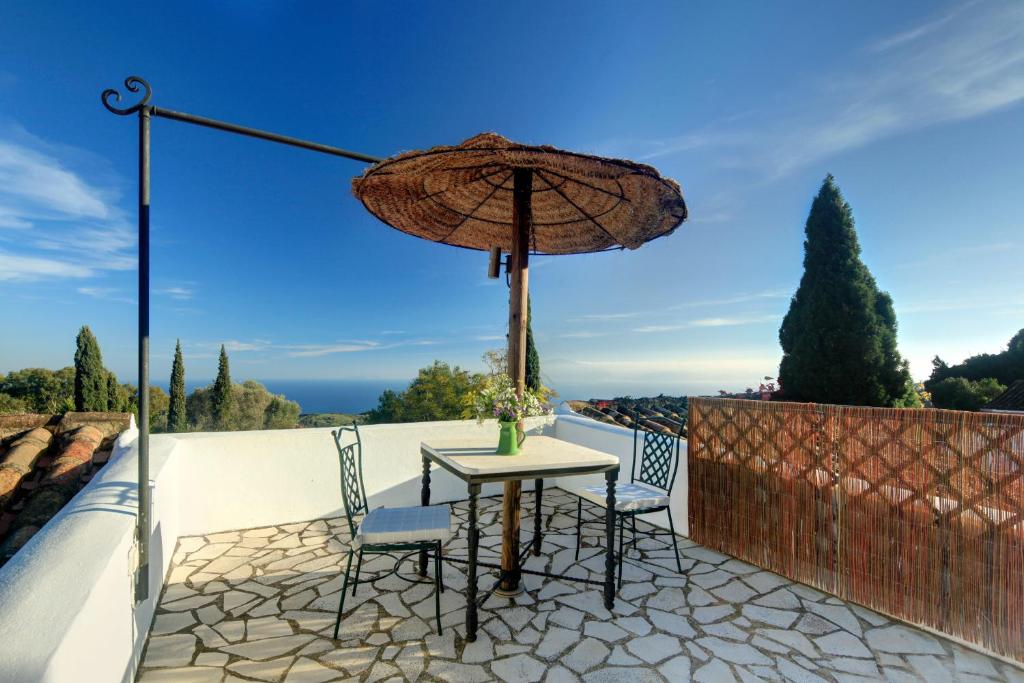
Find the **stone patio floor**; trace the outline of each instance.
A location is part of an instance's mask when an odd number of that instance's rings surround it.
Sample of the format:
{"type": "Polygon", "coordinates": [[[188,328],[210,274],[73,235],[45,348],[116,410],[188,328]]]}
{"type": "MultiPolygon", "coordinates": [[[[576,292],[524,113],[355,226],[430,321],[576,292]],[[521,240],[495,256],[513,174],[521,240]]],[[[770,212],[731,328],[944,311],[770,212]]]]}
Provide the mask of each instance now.
{"type": "MultiPolygon", "coordinates": [[[[1024,681],[1024,671],[688,541],[679,540],[686,576],[677,575],[671,551],[660,540],[642,539],[627,561],[623,585],[611,614],[604,609],[599,588],[584,584],[524,576],[527,591],[515,600],[491,597],[480,612],[480,632],[475,644],[463,641],[465,566],[444,564],[443,636],[435,635],[433,582],[410,583],[393,576],[359,587],[356,597],[348,596],[339,642],[331,640],[348,532],[343,518],[180,538],[143,658],[139,681],[189,683],[373,681],[523,682],[730,681],[1024,681]]],[[[545,490],[542,507],[546,530],[541,557],[530,558],[525,566],[600,580],[604,568],[598,526],[586,530],[580,563],[574,562],[575,498],[560,489],[545,490]]],[[[481,559],[495,561],[500,547],[500,498],[480,498],[481,559]]],[[[453,520],[460,528],[444,549],[447,556],[466,557],[466,503],[453,503],[453,520]]],[[[523,493],[523,541],[532,529],[533,494],[523,493]]],[[[364,574],[391,567],[391,558],[379,557],[364,563],[364,574]]],[[[493,586],[491,574],[482,574],[480,588],[493,586]]],[[[412,576],[411,560],[402,573],[412,576]]]]}

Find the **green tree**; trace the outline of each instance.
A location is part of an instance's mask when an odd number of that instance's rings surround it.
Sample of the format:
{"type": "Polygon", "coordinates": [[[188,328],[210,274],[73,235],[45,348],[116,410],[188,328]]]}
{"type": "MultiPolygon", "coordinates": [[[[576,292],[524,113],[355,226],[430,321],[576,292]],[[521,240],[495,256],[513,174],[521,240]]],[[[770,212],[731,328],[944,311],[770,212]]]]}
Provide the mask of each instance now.
{"type": "Polygon", "coordinates": [[[528,296],[528,310],[526,344],[526,360],[525,383],[527,389],[536,392],[541,389],[541,371],[539,354],[536,347],[532,327],[532,302],[528,296]]]}
{"type": "Polygon", "coordinates": [[[150,406],[150,432],[157,433],[168,431],[168,422],[169,416],[170,398],[166,392],[161,388],[157,386],[149,386],[150,406]]]}
{"type": "Polygon", "coordinates": [[[171,373],[170,386],[169,410],[167,418],[167,431],[172,432],[186,432],[188,427],[187,420],[184,369],[183,355],[181,349],[180,340],[177,340],[171,373]]]}
{"type": "Polygon", "coordinates": [[[119,383],[115,373],[105,369],[106,376],[107,394],[107,403],[106,410],[113,412],[137,412],[137,389],[132,385],[119,383]]]}
{"type": "Polygon", "coordinates": [[[986,353],[973,356],[956,365],[950,366],[936,356],[933,362],[933,368],[930,378],[924,383],[929,391],[934,391],[935,385],[949,377],[961,377],[971,380],[979,380],[991,378],[1002,384],[1008,386],[1018,379],[1024,379],[1024,329],[1020,329],[1010,340],[1005,350],[995,354],[986,353]]]}
{"type": "Polygon", "coordinates": [[[367,413],[367,422],[371,424],[406,422],[403,415],[404,399],[403,394],[386,388],[379,397],[377,407],[367,413]]]}
{"type": "Polygon", "coordinates": [[[214,406],[217,390],[214,385],[194,390],[188,397],[186,405],[189,424],[197,431],[230,431],[292,428],[297,425],[301,409],[298,403],[288,400],[283,396],[273,394],[257,382],[250,380],[240,384],[231,385],[232,400],[232,410],[226,423],[218,422],[214,406]]]}
{"type": "Polygon", "coordinates": [[[88,326],[83,326],[76,337],[76,352],[74,358],[75,375],[74,386],[74,402],[76,411],[106,411],[108,407],[108,391],[107,374],[103,366],[101,353],[98,342],[88,326]]]}
{"type": "Polygon", "coordinates": [[[380,396],[377,407],[367,414],[368,423],[413,422],[462,419],[469,417],[471,412],[469,398],[482,384],[484,376],[478,373],[471,373],[456,366],[452,367],[441,361],[436,361],[431,365],[420,369],[417,376],[405,391],[398,393],[387,390],[380,396]]]}
{"type": "Polygon", "coordinates": [[[814,200],[806,223],[804,274],[779,333],[783,354],[779,375],[784,397],[791,400],[852,405],[891,406],[904,404],[913,388],[907,364],[901,358],[896,345],[896,318],[891,296],[879,290],[873,277],[862,261],[851,209],[830,174],[814,200]]]}
{"type": "Polygon", "coordinates": [[[0,414],[15,414],[32,412],[28,404],[23,399],[17,398],[5,393],[0,392],[0,414]]]}
{"type": "Polygon", "coordinates": [[[295,427],[298,424],[300,412],[300,407],[298,403],[288,400],[282,396],[275,395],[271,399],[264,411],[264,429],[286,429],[295,427]]]}
{"type": "Polygon", "coordinates": [[[69,366],[56,371],[40,368],[28,368],[11,372],[4,376],[0,376],[0,391],[19,401],[24,407],[20,412],[29,412],[47,414],[61,414],[74,409],[75,369],[69,366]]]}
{"type": "Polygon", "coordinates": [[[932,403],[937,407],[958,410],[976,411],[1000,394],[1005,391],[1006,387],[993,378],[986,378],[979,380],[971,380],[961,377],[948,377],[934,384],[931,390],[932,403]]]}
{"type": "Polygon", "coordinates": [[[231,423],[233,415],[234,404],[228,357],[224,345],[222,344],[219,358],[218,373],[212,388],[211,404],[214,423],[218,430],[228,430],[232,428],[231,423]]]}

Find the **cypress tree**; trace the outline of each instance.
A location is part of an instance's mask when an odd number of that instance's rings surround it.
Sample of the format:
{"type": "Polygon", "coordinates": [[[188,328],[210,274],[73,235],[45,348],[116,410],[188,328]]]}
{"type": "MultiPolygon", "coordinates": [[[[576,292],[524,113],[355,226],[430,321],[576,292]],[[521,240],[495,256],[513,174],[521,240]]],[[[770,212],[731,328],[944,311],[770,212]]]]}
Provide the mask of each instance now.
{"type": "Polygon", "coordinates": [[[176,348],[172,365],[170,385],[170,400],[168,416],[168,431],[174,433],[187,431],[187,423],[183,357],[179,339],[176,344],[176,348]]]}
{"type": "Polygon", "coordinates": [[[540,362],[539,355],[534,340],[532,329],[532,303],[528,296],[528,310],[526,344],[526,361],[525,382],[526,388],[532,391],[540,390],[541,384],[540,362]]]}
{"type": "Polygon", "coordinates": [[[98,342],[88,326],[82,326],[76,338],[74,394],[75,411],[103,411],[107,410],[109,401],[107,381],[107,374],[103,366],[101,354],[98,342]]]}
{"type": "Polygon", "coordinates": [[[896,318],[891,297],[879,290],[873,277],[862,261],[851,208],[843,198],[832,176],[828,174],[814,200],[806,223],[804,273],[779,332],[783,354],[779,374],[784,397],[789,400],[851,405],[888,406],[901,405],[911,388],[909,372],[896,347],[896,318]]]}
{"type": "Polygon", "coordinates": [[[106,374],[107,404],[105,409],[112,412],[120,412],[123,408],[120,392],[120,386],[114,373],[107,369],[106,374]]]}
{"type": "Polygon", "coordinates": [[[222,344],[219,358],[218,373],[213,386],[211,401],[215,426],[219,430],[229,430],[233,410],[232,384],[230,375],[228,358],[224,345],[222,344]]]}

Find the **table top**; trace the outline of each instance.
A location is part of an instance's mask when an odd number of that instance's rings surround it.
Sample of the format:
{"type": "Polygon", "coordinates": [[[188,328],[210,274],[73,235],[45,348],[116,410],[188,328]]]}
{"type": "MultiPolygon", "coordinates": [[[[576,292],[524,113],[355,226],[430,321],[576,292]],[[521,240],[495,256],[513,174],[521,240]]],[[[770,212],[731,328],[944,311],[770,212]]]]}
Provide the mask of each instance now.
{"type": "Polygon", "coordinates": [[[496,443],[492,440],[485,442],[480,439],[452,439],[421,443],[422,454],[463,479],[492,481],[537,478],[568,474],[584,474],[618,469],[619,457],[567,441],[545,436],[528,436],[520,448],[520,454],[511,456],[496,454],[496,443]]]}

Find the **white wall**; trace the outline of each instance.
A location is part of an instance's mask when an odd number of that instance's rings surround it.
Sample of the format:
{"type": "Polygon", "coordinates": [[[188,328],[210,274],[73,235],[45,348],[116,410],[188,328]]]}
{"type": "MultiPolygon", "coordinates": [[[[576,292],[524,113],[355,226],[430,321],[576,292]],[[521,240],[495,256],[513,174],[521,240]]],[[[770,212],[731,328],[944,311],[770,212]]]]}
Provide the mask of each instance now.
{"type": "Polygon", "coordinates": [[[111,461],[77,495],[0,570],[0,679],[11,683],[55,681],[133,681],[137,661],[152,619],[155,602],[177,538],[177,473],[172,442],[151,443],[151,476],[154,528],[151,546],[150,583],[155,589],[148,600],[136,606],[133,594],[133,577],[137,561],[134,544],[136,510],[137,453],[135,443],[137,435],[134,425],[117,439],[111,461]]]}
{"type": "MultiPolygon", "coordinates": [[[[181,440],[181,479],[187,483],[181,493],[181,535],[186,536],[342,515],[338,455],[330,428],[195,434],[173,437],[181,440]]],[[[497,442],[497,423],[478,424],[474,421],[437,422],[364,426],[359,429],[364,451],[363,472],[369,507],[419,505],[422,478],[421,441],[476,437],[497,442]]],[[[466,483],[436,467],[432,468],[431,503],[466,499],[466,483]]],[[[555,417],[530,419],[528,426],[530,433],[552,433],[555,417]]],[[[482,495],[500,494],[501,485],[488,485],[482,495]]],[[[343,443],[348,443],[354,437],[348,432],[343,443]]]]}
{"type": "MultiPolygon", "coordinates": [[[[5,683],[72,682],[76,683],[132,681],[152,618],[155,598],[160,591],[178,537],[341,515],[338,460],[330,429],[315,429],[152,436],[150,444],[153,505],[149,600],[135,605],[133,595],[137,454],[134,427],[119,438],[112,459],[105,468],[5,566],[0,570],[0,679],[5,683]]],[[[364,475],[370,506],[419,505],[422,469],[419,442],[470,437],[498,440],[496,423],[446,422],[368,426],[360,429],[365,450],[364,475]]],[[[531,433],[545,433],[620,456],[624,481],[628,479],[632,450],[632,432],[576,416],[533,418],[528,426],[531,433]]],[[[432,471],[432,503],[466,498],[466,484],[436,467],[432,471]]],[[[685,529],[685,461],[672,500],[678,531],[685,529]]],[[[545,485],[569,488],[585,484],[585,477],[555,479],[545,485]]],[[[483,495],[500,494],[501,484],[484,486],[483,495]]]]}

